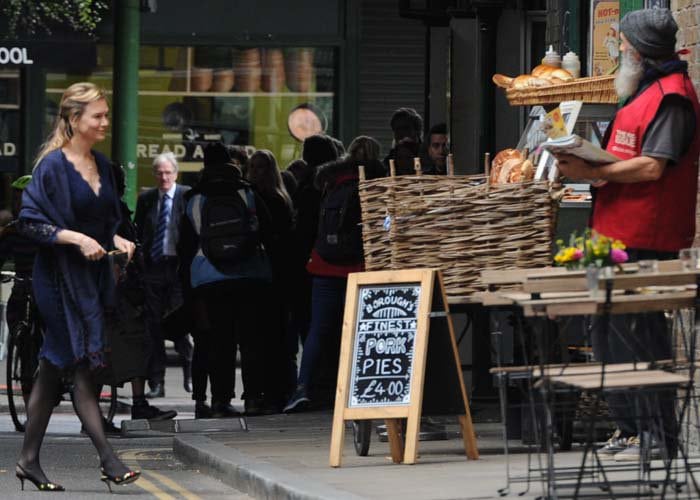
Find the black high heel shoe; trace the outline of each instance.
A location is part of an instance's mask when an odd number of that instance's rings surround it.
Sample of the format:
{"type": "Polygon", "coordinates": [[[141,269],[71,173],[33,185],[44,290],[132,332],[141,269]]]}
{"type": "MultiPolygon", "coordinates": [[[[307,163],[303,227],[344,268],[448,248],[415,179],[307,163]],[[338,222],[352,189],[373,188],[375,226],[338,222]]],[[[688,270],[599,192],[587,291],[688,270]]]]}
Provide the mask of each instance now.
{"type": "Polygon", "coordinates": [[[65,491],[64,487],[58,484],[50,482],[44,482],[46,483],[40,481],[29,473],[20,465],[16,463],[16,477],[20,480],[21,484],[21,490],[24,491],[24,481],[28,480],[40,491],[65,491]]]}
{"type": "Polygon", "coordinates": [[[141,473],[140,471],[129,471],[121,475],[116,475],[116,476],[108,474],[103,467],[100,468],[101,476],[101,481],[105,482],[109,489],[111,494],[112,492],[111,484],[120,485],[124,485],[129,484],[135,481],[140,477],[141,473]]]}

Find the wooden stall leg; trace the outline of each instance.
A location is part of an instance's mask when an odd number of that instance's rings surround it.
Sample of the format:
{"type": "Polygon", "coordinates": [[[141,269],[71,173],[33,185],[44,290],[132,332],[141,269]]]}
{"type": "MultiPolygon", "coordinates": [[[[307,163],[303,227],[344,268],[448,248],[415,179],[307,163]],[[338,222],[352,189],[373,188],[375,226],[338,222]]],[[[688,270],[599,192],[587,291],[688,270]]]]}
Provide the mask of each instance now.
{"type": "Polygon", "coordinates": [[[403,438],[401,434],[401,421],[398,419],[387,419],[385,421],[392,460],[395,463],[402,463],[404,454],[404,445],[403,438]]]}
{"type": "Polygon", "coordinates": [[[342,455],[344,443],[345,423],[343,416],[343,411],[337,409],[334,415],[331,438],[330,455],[329,463],[331,467],[341,467],[342,455]]]}
{"type": "Polygon", "coordinates": [[[458,416],[459,422],[461,429],[465,451],[468,458],[474,460],[479,460],[479,453],[476,438],[472,421],[470,414],[458,416]]]}
{"type": "Polygon", "coordinates": [[[416,462],[418,453],[418,445],[421,419],[420,412],[413,412],[413,415],[409,414],[409,417],[407,418],[406,435],[404,436],[405,442],[404,464],[413,464],[416,462]]]}

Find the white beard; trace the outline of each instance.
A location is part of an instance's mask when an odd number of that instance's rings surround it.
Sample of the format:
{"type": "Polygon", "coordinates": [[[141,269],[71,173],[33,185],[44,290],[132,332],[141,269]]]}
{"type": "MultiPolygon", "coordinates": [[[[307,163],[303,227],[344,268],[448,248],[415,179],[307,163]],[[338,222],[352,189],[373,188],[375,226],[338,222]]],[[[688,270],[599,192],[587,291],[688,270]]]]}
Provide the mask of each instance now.
{"type": "Polygon", "coordinates": [[[630,97],[637,91],[640,82],[644,74],[644,68],[641,60],[637,58],[633,51],[629,49],[621,53],[621,63],[619,71],[614,82],[616,92],[619,97],[623,99],[630,97]]]}

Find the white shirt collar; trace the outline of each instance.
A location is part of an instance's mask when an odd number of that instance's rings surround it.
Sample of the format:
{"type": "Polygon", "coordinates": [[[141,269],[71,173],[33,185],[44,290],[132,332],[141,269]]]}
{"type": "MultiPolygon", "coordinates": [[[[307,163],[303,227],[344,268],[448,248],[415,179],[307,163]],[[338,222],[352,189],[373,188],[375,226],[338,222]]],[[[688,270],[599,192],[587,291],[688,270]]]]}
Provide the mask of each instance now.
{"type": "MultiPolygon", "coordinates": [[[[177,185],[175,182],[172,186],[167,192],[168,195],[171,200],[174,200],[174,197],[177,185]]],[[[163,191],[158,190],[158,194],[159,200],[160,201],[165,193],[161,192],[163,191]]]]}

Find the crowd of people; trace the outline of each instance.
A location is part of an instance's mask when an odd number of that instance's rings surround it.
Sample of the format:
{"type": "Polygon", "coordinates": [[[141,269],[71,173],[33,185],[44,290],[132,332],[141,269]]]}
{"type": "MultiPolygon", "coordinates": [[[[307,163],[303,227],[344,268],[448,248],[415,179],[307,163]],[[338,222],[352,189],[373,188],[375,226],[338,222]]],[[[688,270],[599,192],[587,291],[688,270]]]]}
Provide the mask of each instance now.
{"type": "MultiPolygon", "coordinates": [[[[165,338],[173,340],[182,362],[184,390],[192,393],[196,419],[237,417],[243,412],[231,404],[236,394],[236,359],[240,355],[245,415],[254,415],[332,407],[348,275],[364,269],[358,183],[361,165],[368,180],[388,175],[390,164],[397,175],[414,174],[414,159],[419,157],[424,173],[446,174],[447,141],[445,124],[434,125],[424,137],[422,117],[412,108],[399,108],[390,119],[394,145],[384,158],[377,140],[359,135],[346,147],[337,139],[320,133],[304,139],[301,157],[281,168],[272,152],[261,148],[249,156],[242,147],[210,142],[204,149],[204,166],[194,187],[177,184],[178,159],[168,152],[153,161],[155,187],[139,195],[134,219],[123,199],[125,173],[92,147],[105,138],[109,123],[105,93],[92,83],[75,83],[63,94],[55,127],[39,153],[33,174],[16,180],[15,221],[0,232],[0,261],[13,257],[18,279],[7,308],[10,327],[20,319],[27,295],[32,292],[44,331],[36,375],[26,402],[28,421],[15,476],[43,491],[63,491],[63,487],[45,477],[38,455],[58,395],[68,386],[81,424],[99,453],[101,477],[108,485],[130,483],[140,476],[121,463],[105,436],[111,429],[98,407],[98,371],[113,364],[109,383],[131,383],[133,419],[170,419],[176,412],[160,410],[146,400],[165,396],[165,338]],[[116,344],[126,331],[139,341],[126,359],[116,356],[116,344]]],[[[668,9],[631,12],[620,22],[622,65],[615,82],[619,95],[626,99],[609,128],[603,145],[621,160],[602,167],[571,156],[558,155],[559,170],[570,179],[596,179],[592,228],[627,243],[631,258],[671,258],[693,241],[699,140],[696,127],[700,109],[686,66],[673,51],[677,27],[668,9]]],[[[668,357],[669,347],[663,314],[648,314],[634,319],[630,339],[655,339],[643,342],[652,354],[628,346],[608,345],[593,332],[595,356],[617,362],[668,357]]],[[[623,396],[608,401],[619,428],[600,452],[622,457],[638,456],[641,432],[623,413],[632,403],[623,396]]],[[[664,426],[668,436],[675,436],[671,404],[663,400],[664,426]]]]}
{"type": "MultiPolygon", "coordinates": [[[[235,396],[235,353],[240,355],[243,386],[244,413],[248,415],[298,411],[311,407],[330,407],[333,402],[347,274],[363,270],[363,258],[358,185],[360,164],[368,179],[386,175],[389,160],[399,161],[394,149],[383,159],[379,142],[368,136],[358,136],[346,148],[338,139],[325,135],[314,135],[304,139],[301,157],[282,170],[270,150],[258,150],[246,159],[245,150],[215,142],[204,149],[204,166],[198,183],[183,195],[182,220],[177,228],[175,256],[184,288],[184,298],[193,318],[194,355],[191,363],[195,417],[227,417],[241,414],[230,402],[235,396]],[[211,398],[206,397],[209,383],[211,398]],[[301,363],[297,367],[300,347],[301,363]]],[[[423,155],[427,172],[445,172],[446,130],[435,126],[428,138],[429,148],[421,149],[409,160],[412,174],[414,158],[423,155]]],[[[391,121],[396,144],[409,139],[418,147],[422,146],[422,119],[413,109],[398,109],[391,121]]],[[[177,167],[176,159],[170,158],[168,163],[177,167]]]]}
{"type": "Polygon", "coordinates": [[[347,148],[336,138],[321,134],[304,139],[301,157],[281,169],[271,151],[260,149],[248,157],[245,148],[213,142],[204,148],[204,166],[194,187],[177,184],[178,160],[171,152],[160,155],[152,162],[155,187],[139,194],[134,218],[124,201],[125,172],[92,147],[104,139],[109,125],[106,94],[93,83],[76,83],[63,94],[55,127],[38,155],[33,173],[15,182],[14,222],[0,232],[0,263],[13,258],[18,278],[8,306],[8,321],[17,324],[32,293],[43,332],[37,372],[26,400],[28,419],[16,476],[43,491],[61,491],[64,487],[47,479],[39,462],[40,447],[57,397],[68,387],[81,423],[99,453],[102,480],[109,485],[130,483],[140,476],[118,460],[105,435],[117,431],[102,415],[97,401],[102,383],[132,384],[132,419],[171,419],[177,412],[160,410],[147,400],[165,396],[165,339],[172,339],[182,362],[184,390],[192,393],[196,418],[233,418],[243,413],[230,403],[235,396],[236,360],[240,356],[245,414],[254,415],[332,406],[337,368],[347,274],[364,269],[358,185],[360,164],[368,179],[387,175],[390,160],[396,163],[396,174],[413,173],[413,157],[421,157],[427,173],[445,173],[446,133],[444,125],[433,126],[423,146],[422,119],[414,109],[400,108],[391,119],[395,147],[382,160],[380,143],[371,137],[358,136],[347,148]],[[118,343],[134,333],[139,341],[121,358],[118,343]]]}

